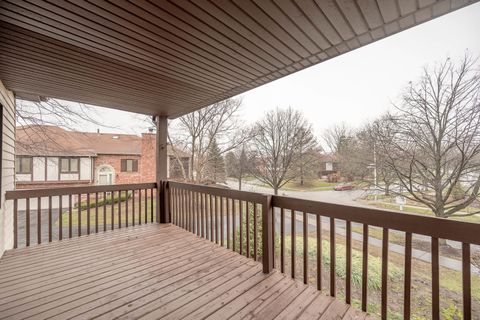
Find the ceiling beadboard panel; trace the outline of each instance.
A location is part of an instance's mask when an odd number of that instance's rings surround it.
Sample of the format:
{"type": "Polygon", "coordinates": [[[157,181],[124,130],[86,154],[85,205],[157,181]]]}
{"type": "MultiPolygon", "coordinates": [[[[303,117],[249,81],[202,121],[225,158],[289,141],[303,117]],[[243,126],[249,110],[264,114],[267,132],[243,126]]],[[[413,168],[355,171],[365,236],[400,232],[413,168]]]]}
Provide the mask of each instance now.
{"type": "Polygon", "coordinates": [[[174,118],[243,92],[318,63],[475,2],[450,0],[439,1],[381,0],[197,0],[155,0],[107,1],[103,0],[75,1],[3,0],[0,5],[0,78],[7,87],[19,96],[52,97],[152,115],[164,115],[174,118]]]}

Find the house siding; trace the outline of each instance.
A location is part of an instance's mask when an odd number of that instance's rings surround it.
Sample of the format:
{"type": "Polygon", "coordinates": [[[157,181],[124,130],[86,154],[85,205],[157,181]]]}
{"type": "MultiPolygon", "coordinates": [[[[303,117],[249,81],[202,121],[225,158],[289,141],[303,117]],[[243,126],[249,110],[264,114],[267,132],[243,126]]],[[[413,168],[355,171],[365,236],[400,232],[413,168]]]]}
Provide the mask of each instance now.
{"type": "Polygon", "coordinates": [[[3,112],[2,159],[1,185],[0,204],[0,256],[3,255],[4,251],[13,247],[13,205],[12,201],[5,202],[5,192],[14,189],[15,181],[15,171],[14,167],[15,161],[15,101],[14,94],[5,88],[2,82],[0,80],[0,102],[3,107],[3,112]]]}

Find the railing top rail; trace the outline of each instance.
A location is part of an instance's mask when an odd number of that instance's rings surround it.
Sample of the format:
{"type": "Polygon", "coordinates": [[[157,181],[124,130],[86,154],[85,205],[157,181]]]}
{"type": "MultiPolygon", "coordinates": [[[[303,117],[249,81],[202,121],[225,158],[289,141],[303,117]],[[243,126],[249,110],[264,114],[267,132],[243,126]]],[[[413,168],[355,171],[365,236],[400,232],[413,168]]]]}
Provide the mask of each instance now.
{"type": "Polygon", "coordinates": [[[129,190],[150,189],[158,187],[154,181],[150,183],[126,184],[107,185],[97,186],[85,186],[67,187],[63,187],[39,189],[26,189],[10,191],[6,191],[6,200],[10,200],[30,198],[67,195],[92,193],[101,192],[122,191],[129,190]]]}
{"type": "Polygon", "coordinates": [[[380,227],[445,239],[473,244],[480,245],[480,224],[447,219],[408,213],[400,213],[390,210],[351,206],[338,204],[315,201],[282,196],[272,196],[272,206],[287,209],[328,217],[380,227]]]}
{"type": "Polygon", "coordinates": [[[169,181],[169,186],[180,189],[198,192],[211,194],[217,196],[226,197],[234,199],[252,202],[257,203],[261,203],[265,201],[265,195],[260,193],[243,191],[236,190],[230,189],[225,189],[220,187],[200,185],[194,184],[169,181]]]}

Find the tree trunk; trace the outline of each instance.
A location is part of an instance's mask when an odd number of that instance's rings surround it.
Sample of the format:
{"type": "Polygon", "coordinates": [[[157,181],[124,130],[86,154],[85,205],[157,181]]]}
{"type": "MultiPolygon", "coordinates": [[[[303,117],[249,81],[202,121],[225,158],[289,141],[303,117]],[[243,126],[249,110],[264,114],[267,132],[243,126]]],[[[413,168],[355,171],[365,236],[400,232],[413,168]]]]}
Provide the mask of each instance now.
{"type": "Polygon", "coordinates": [[[238,187],[241,192],[242,189],[242,180],[241,176],[238,180],[238,187]]]}
{"type": "Polygon", "coordinates": [[[389,196],[390,194],[390,189],[389,191],[390,184],[386,183],[385,184],[385,196],[389,196]]]}
{"type": "Polygon", "coordinates": [[[274,195],[278,195],[278,187],[274,187],[273,190],[274,188],[274,195]]]}

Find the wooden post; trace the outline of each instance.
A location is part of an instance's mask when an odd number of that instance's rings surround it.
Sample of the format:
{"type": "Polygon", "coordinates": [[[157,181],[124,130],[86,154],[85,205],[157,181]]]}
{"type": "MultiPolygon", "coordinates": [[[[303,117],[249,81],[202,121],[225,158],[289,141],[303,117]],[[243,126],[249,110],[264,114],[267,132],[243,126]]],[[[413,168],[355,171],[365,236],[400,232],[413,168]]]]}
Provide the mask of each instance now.
{"type": "Polygon", "coordinates": [[[272,207],[272,195],[265,195],[265,199],[262,205],[262,253],[263,273],[270,273],[273,269],[273,255],[274,245],[272,239],[273,234],[272,223],[272,214],[273,216],[272,207]]]}
{"type": "Polygon", "coordinates": [[[156,124],[157,128],[156,135],[156,180],[157,184],[156,201],[156,219],[157,223],[165,223],[167,222],[165,202],[165,193],[164,195],[165,190],[164,185],[162,181],[167,180],[167,123],[168,125],[167,117],[163,116],[156,116],[156,124]]]}

